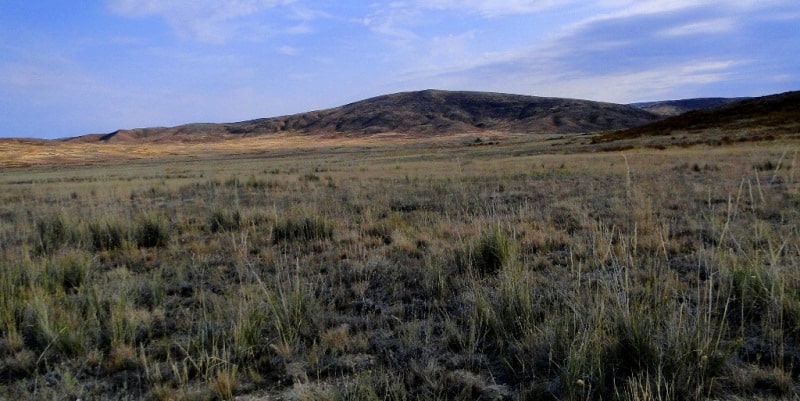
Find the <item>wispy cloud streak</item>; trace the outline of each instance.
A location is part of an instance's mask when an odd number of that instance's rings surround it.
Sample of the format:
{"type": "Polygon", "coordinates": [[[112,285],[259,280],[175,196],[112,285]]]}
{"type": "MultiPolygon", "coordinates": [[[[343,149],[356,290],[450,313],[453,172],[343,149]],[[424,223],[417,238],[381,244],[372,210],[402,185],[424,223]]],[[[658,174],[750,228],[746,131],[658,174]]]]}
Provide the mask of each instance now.
{"type": "Polygon", "coordinates": [[[178,0],[111,0],[109,6],[112,11],[120,15],[128,17],[142,17],[155,16],[163,18],[179,35],[204,42],[219,43],[228,41],[243,33],[245,29],[254,29],[246,23],[246,18],[277,7],[291,5],[295,0],[245,0],[227,1],[205,0],[186,1],[178,0]]]}

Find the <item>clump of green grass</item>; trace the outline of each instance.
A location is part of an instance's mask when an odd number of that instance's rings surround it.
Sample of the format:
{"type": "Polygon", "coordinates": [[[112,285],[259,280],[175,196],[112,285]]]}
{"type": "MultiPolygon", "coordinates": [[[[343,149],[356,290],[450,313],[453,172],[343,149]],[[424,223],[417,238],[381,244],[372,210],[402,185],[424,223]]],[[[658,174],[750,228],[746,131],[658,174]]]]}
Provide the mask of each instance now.
{"type": "Polygon", "coordinates": [[[307,173],[299,178],[300,181],[313,182],[320,181],[320,177],[317,175],[313,173],[307,173]]]}
{"type": "Polygon", "coordinates": [[[273,243],[298,241],[299,242],[330,239],[333,237],[334,229],[333,224],[326,219],[321,217],[313,217],[287,218],[279,221],[274,225],[273,232],[273,243]]]}
{"type": "Polygon", "coordinates": [[[62,295],[53,296],[37,290],[28,301],[22,313],[22,336],[26,347],[39,355],[38,360],[41,361],[62,356],[74,357],[82,355],[89,349],[92,339],[88,334],[86,318],[77,304],[79,299],[69,298],[62,295]]]}
{"type": "Polygon", "coordinates": [[[268,308],[264,300],[264,289],[253,286],[249,286],[242,289],[241,293],[242,301],[237,308],[230,332],[232,341],[232,350],[235,357],[244,362],[258,361],[265,355],[268,348],[263,341],[268,326],[272,323],[268,308]]]}
{"type": "Polygon", "coordinates": [[[60,247],[69,245],[77,241],[78,235],[76,227],[65,215],[59,213],[54,215],[37,218],[34,223],[34,229],[33,240],[36,250],[40,253],[51,253],[60,247]]]}
{"type": "Polygon", "coordinates": [[[67,293],[76,291],[85,283],[89,268],[90,262],[83,254],[75,253],[72,253],[56,258],[49,266],[47,273],[48,280],[58,285],[67,293]]]}
{"type": "Polygon", "coordinates": [[[166,246],[170,239],[170,231],[168,222],[163,217],[148,215],[143,217],[138,221],[136,231],[134,235],[135,241],[138,247],[146,248],[161,247],[166,246]]]}
{"type": "Polygon", "coordinates": [[[112,217],[104,216],[91,221],[88,226],[91,247],[95,251],[115,250],[122,247],[128,236],[127,228],[122,222],[112,217]]]}
{"type": "Polygon", "coordinates": [[[461,270],[473,269],[480,275],[495,274],[500,271],[503,267],[508,266],[517,260],[518,247],[515,241],[501,229],[496,227],[482,233],[479,239],[456,253],[456,263],[461,270]]]}
{"type": "Polygon", "coordinates": [[[240,229],[242,222],[240,211],[236,210],[218,209],[213,210],[209,215],[208,220],[208,228],[213,233],[224,231],[230,231],[240,229]]]}

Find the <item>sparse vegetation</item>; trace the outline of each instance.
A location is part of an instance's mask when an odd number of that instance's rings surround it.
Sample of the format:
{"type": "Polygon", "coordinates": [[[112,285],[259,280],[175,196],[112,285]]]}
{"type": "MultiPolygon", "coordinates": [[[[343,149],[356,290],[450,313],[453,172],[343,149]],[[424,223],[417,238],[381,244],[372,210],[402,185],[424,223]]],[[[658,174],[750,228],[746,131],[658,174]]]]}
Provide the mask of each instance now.
{"type": "Polygon", "coordinates": [[[506,140],[489,147],[456,145],[443,151],[401,146],[236,159],[236,163],[189,159],[168,164],[3,170],[0,179],[0,399],[103,399],[224,400],[250,396],[272,399],[551,399],[588,400],[796,399],[800,394],[800,193],[794,149],[783,144],[556,155],[532,154],[539,144],[506,140]]]}

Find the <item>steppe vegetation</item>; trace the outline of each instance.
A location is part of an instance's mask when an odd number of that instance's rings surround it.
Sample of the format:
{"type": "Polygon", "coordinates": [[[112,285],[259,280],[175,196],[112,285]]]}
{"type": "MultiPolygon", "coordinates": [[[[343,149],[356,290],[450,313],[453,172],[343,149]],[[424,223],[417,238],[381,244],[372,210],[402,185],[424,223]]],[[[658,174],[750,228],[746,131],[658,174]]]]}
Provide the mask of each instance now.
{"type": "Polygon", "coordinates": [[[405,146],[216,158],[168,158],[114,165],[4,169],[0,179],[0,399],[306,400],[507,399],[625,400],[790,399],[800,395],[800,172],[796,142],[743,143],[720,147],[569,154],[525,154],[525,142],[429,149],[405,146]]]}

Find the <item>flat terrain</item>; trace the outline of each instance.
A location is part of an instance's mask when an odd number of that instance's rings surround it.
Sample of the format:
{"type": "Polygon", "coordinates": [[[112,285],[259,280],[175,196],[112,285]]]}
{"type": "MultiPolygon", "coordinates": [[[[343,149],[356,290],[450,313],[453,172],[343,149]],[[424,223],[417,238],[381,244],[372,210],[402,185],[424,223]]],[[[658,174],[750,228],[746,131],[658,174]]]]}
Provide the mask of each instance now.
{"type": "Polygon", "coordinates": [[[556,399],[585,400],[796,399],[800,393],[800,149],[792,135],[772,140],[651,148],[645,139],[627,152],[611,151],[615,141],[592,143],[592,135],[508,136],[463,134],[424,141],[400,134],[347,139],[300,136],[249,138],[212,144],[136,145],[2,142],[0,185],[0,399],[306,400],[311,399],[556,399]]]}

